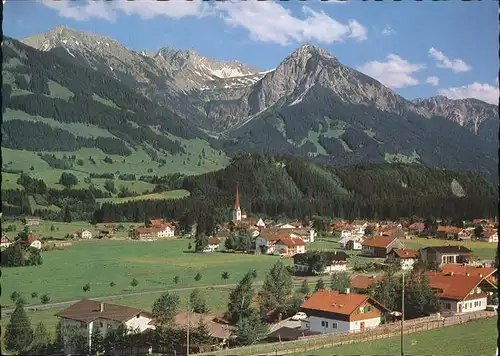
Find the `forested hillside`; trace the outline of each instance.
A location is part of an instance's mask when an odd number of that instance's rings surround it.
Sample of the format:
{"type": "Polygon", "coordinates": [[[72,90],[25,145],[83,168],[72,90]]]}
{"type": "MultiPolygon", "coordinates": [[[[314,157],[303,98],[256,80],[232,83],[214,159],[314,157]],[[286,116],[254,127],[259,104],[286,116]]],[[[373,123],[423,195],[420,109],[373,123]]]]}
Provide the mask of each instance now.
{"type": "Polygon", "coordinates": [[[173,202],[158,202],[154,205],[143,202],[136,202],[119,205],[104,204],[96,215],[99,220],[141,220],[146,216],[165,216],[171,218],[179,218],[186,213],[194,216],[211,216],[216,221],[227,220],[234,202],[235,187],[239,184],[241,207],[249,213],[273,216],[285,215],[299,218],[318,214],[328,216],[352,218],[391,218],[417,216],[423,217],[470,218],[477,216],[493,216],[497,208],[497,191],[476,173],[460,173],[439,169],[431,169],[416,165],[397,164],[361,165],[346,167],[321,166],[302,159],[285,156],[276,158],[252,154],[243,154],[234,158],[229,166],[221,170],[203,175],[184,178],[180,186],[169,188],[183,188],[191,192],[191,197],[173,202]]]}
{"type": "Polygon", "coordinates": [[[185,147],[179,139],[209,139],[188,121],[183,120],[166,108],[161,108],[114,79],[93,69],[72,64],[53,54],[39,51],[10,38],[5,38],[2,45],[3,61],[2,112],[5,118],[2,129],[2,147],[35,151],[73,151],[86,147],[97,147],[105,153],[126,156],[131,154],[134,149],[143,148],[151,154],[175,154],[186,153],[185,147]],[[83,124],[101,129],[106,135],[90,137],[80,136],[54,125],[53,121],[62,124],[83,124]]]}

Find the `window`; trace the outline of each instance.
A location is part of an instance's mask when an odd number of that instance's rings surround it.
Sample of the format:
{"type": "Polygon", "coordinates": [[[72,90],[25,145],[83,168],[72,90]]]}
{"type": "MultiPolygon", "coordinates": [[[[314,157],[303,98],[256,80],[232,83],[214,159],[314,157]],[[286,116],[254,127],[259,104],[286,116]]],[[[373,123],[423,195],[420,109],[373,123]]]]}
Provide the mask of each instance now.
{"type": "Polygon", "coordinates": [[[371,312],[372,308],[371,310],[371,306],[366,306],[365,308],[365,312],[368,312],[366,313],[371,312]]]}
{"type": "Polygon", "coordinates": [[[464,309],[467,309],[467,303],[464,304],[464,309]]]}
{"type": "Polygon", "coordinates": [[[104,324],[103,326],[103,322],[100,322],[100,327],[103,328],[104,324]]]}
{"type": "Polygon", "coordinates": [[[337,329],[337,323],[336,322],[332,322],[332,327],[333,329],[337,329]]]}
{"type": "Polygon", "coordinates": [[[322,327],[327,328],[328,328],[328,322],[324,321],[322,321],[321,324],[322,327]]]}
{"type": "Polygon", "coordinates": [[[447,309],[451,309],[451,303],[445,303],[445,308],[447,309]]]}

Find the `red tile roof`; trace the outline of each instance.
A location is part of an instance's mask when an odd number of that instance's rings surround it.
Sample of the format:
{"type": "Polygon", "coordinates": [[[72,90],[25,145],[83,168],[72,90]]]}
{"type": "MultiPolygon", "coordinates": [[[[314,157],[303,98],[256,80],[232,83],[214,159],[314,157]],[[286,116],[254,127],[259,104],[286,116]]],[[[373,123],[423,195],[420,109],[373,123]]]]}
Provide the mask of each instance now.
{"type": "Polygon", "coordinates": [[[412,258],[413,259],[417,259],[418,257],[418,252],[417,250],[402,248],[404,249],[396,249],[392,250],[396,255],[399,258],[404,259],[408,259],[412,258]]]}
{"type": "Polygon", "coordinates": [[[358,275],[351,279],[351,287],[354,288],[361,290],[367,290],[371,285],[380,281],[384,278],[380,276],[370,276],[358,275]]]}
{"type": "Polygon", "coordinates": [[[301,305],[302,309],[314,310],[328,312],[345,315],[351,315],[361,305],[369,301],[374,301],[368,296],[355,293],[350,293],[346,294],[335,291],[322,290],[315,293],[301,305]]]}
{"type": "Polygon", "coordinates": [[[305,242],[300,238],[297,238],[287,237],[285,238],[281,238],[276,242],[278,243],[280,242],[286,246],[289,247],[305,246],[305,242]]]}
{"type": "Polygon", "coordinates": [[[441,298],[460,301],[466,298],[484,279],[478,276],[471,276],[452,274],[454,275],[446,275],[439,272],[427,272],[426,274],[429,279],[429,283],[431,288],[439,290],[441,298]]]}
{"type": "Polygon", "coordinates": [[[218,238],[214,237],[210,237],[209,239],[208,237],[208,244],[211,245],[216,245],[220,244],[221,240],[218,238]]]}
{"type": "Polygon", "coordinates": [[[375,238],[370,238],[365,240],[362,242],[362,246],[378,247],[382,248],[386,248],[394,239],[395,238],[387,237],[373,237],[375,238]]]}
{"type": "Polygon", "coordinates": [[[465,265],[453,264],[446,264],[442,266],[441,271],[442,274],[448,274],[452,273],[458,275],[467,275],[467,272],[471,276],[477,276],[485,278],[485,277],[489,276],[495,272],[497,268],[489,267],[478,267],[465,265]]]}

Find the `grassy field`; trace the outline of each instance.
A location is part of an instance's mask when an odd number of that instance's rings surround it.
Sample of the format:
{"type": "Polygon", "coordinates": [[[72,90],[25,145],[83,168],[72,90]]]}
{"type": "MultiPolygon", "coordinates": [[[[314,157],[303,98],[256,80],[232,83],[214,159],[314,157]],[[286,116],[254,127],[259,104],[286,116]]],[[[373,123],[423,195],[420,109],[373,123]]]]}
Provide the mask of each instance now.
{"type": "MultiPolygon", "coordinates": [[[[42,220],[39,226],[30,226],[29,229],[32,233],[46,239],[63,239],[68,234],[72,234],[81,229],[86,229],[92,232],[93,235],[98,234],[100,228],[103,228],[105,224],[97,224],[95,229],[89,222],[81,221],[74,221],[69,223],[50,221],[44,221],[42,220]]],[[[23,230],[24,226],[20,221],[11,221],[7,220],[2,222],[6,228],[11,225],[15,226],[15,231],[7,232],[5,233],[9,238],[13,238],[17,236],[19,231],[23,230]]],[[[128,237],[128,233],[129,227],[142,225],[145,222],[139,222],[137,223],[121,223],[124,227],[123,231],[118,231],[114,237],[116,239],[123,239],[128,237]]]]}
{"type": "Polygon", "coordinates": [[[497,244],[493,243],[484,242],[476,241],[459,241],[436,239],[416,238],[418,239],[406,240],[402,241],[408,248],[417,249],[428,246],[458,245],[466,247],[472,250],[474,254],[483,259],[494,260],[497,247],[497,244]]]}
{"type": "Polygon", "coordinates": [[[168,191],[160,193],[147,194],[143,195],[139,195],[134,197],[116,198],[106,198],[98,199],[96,200],[102,203],[105,202],[111,202],[117,204],[124,203],[129,201],[144,200],[160,200],[173,199],[177,199],[189,196],[190,192],[186,190],[174,190],[172,191],[168,191]]]}
{"type": "Polygon", "coordinates": [[[62,250],[43,252],[43,264],[39,266],[2,269],[2,293],[0,300],[2,307],[13,307],[9,297],[13,291],[17,291],[26,298],[29,304],[39,304],[39,300],[30,298],[32,291],[41,295],[48,292],[52,302],[73,300],[86,297],[94,297],[173,288],[237,283],[246,272],[251,269],[257,270],[259,279],[262,279],[271,266],[277,261],[277,257],[226,253],[205,253],[197,254],[186,252],[189,244],[188,240],[174,239],[151,242],[145,242],[125,240],[118,241],[106,240],[75,241],[72,246],[62,250]],[[223,280],[220,274],[227,270],[230,274],[229,280],[223,280]],[[82,287],[89,282],[91,287],[90,292],[83,292],[82,287]],[[131,287],[130,282],[134,277],[140,283],[135,287],[131,287]],[[198,282],[193,279],[198,272],[203,276],[198,282]],[[181,277],[177,286],[172,280],[175,276],[181,277]],[[112,288],[110,282],[116,283],[112,288]]]}
{"type": "MultiPolygon", "coordinates": [[[[491,356],[495,354],[496,346],[496,341],[498,334],[495,318],[489,318],[460,325],[418,333],[416,333],[405,336],[404,349],[405,355],[410,356],[410,355],[457,356],[491,356]]],[[[394,337],[375,341],[346,345],[328,349],[324,349],[305,353],[304,352],[291,355],[292,356],[331,356],[336,355],[340,356],[367,355],[400,355],[400,337],[394,337]]]]}

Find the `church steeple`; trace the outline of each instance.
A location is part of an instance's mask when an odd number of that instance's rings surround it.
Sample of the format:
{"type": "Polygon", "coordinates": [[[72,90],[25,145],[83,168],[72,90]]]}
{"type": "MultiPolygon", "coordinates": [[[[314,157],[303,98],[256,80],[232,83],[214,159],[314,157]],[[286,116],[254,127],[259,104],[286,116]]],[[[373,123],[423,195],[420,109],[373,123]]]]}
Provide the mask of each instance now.
{"type": "Polygon", "coordinates": [[[239,197],[239,193],[238,184],[236,186],[236,195],[235,206],[233,212],[233,220],[236,221],[241,221],[242,219],[242,215],[240,205],[239,197]]]}

